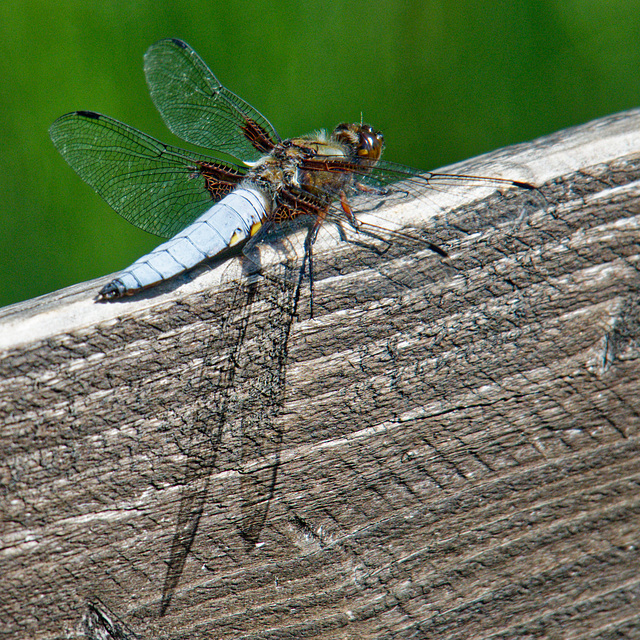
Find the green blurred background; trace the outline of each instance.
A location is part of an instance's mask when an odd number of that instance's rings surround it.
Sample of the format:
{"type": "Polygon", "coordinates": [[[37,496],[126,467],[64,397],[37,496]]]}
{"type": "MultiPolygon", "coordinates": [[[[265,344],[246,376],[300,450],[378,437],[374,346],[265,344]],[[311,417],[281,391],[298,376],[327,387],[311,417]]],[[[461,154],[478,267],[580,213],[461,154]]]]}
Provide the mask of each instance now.
{"type": "Polygon", "coordinates": [[[427,169],[640,105],[640,0],[429,1],[373,0],[362,2],[339,0],[309,2],[172,0],[158,1],[3,0],[0,4],[1,142],[0,305],[5,305],[121,269],[159,242],[121,219],[71,171],[51,144],[46,130],[60,114],[79,109],[94,110],[113,116],[167,142],[185,146],[166,130],[147,95],[141,58],[148,45],[164,37],[180,37],[192,45],[224,84],[268,116],[283,138],[362,117],[385,131],[388,159],[427,169]]]}

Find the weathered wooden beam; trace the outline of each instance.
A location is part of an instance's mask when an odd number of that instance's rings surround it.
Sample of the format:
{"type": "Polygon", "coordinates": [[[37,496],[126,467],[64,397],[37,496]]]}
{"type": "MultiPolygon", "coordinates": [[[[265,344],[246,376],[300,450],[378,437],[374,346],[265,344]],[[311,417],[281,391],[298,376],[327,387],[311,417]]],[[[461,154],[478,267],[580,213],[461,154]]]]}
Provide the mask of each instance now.
{"type": "MultiPolygon", "coordinates": [[[[398,241],[386,252],[344,242],[316,252],[315,318],[308,319],[308,289],[265,278],[246,286],[221,277],[227,266],[203,269],[159,290],[115,304],[95,304],[92,299],[105,278],[0,310],[1,633],[12,638],[78,638],[88,602],[100,603],[143,638],[428,638],[617,637],[640,634],[640,446],[640,304],[639,299],[640,111],[631,111],[457,165],[459,173],[509,177],[536,183],[538,190],[436,192],[427,199],[399,201],[374,215],[409,224],[449,253],[445,260],[416,243],[398,241]]],[[[101,616],[92,608],[86,624],[95,638],[101,616]]]]}

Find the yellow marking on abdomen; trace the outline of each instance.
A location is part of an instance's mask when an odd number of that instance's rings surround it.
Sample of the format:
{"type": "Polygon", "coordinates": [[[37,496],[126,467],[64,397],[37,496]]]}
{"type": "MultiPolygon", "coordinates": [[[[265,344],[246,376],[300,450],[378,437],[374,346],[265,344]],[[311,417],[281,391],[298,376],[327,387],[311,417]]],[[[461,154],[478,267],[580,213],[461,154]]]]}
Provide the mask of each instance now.
{"type": "Polygon", "coordinates": [[[250,237],[252,237],[259,231],[262,226],[262,222],[258,221],[253,224],[250,229],[250,237]]]}
{"type": "Polygon", "coordinates": [[[232,247],[239,243],[243,241],[246,237],[244,234],[237,231],[235,231],[231,237],[231,238],[228,244],[229,247],[232,247]]]}

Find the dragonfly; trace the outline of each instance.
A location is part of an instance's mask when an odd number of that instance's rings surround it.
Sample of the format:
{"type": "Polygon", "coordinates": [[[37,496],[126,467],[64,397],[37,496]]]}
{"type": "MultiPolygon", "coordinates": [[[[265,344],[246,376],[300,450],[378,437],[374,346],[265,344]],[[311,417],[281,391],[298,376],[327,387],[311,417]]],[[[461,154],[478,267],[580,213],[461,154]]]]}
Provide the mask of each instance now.
{"type": "MultiPolygon", "coordinates": [[[[90,111],[77,111],[62,116],[49,128],[52,141],[69,165],[121,216],[143,230],[170,239],[133,263],[99,291],[97,300],[107,301],[134,294],[184,272],[242,243],[246,249],[263,240],[277,236],[277,231],[293,221],[301,221],[307,228],[303,254],[312,280],[312,247],[322,225],[329,221],[367,232],[351,204],[354,195],[361,194],[383,197],[395,189],[407,194],[432,189],[439,185],[475,181],[535,190],[528,182],[497,178],[428,173],[383,160],[384,138],[382,132],[365,123],[341,123],[330,133],[322,131],[302,137],[283,140],[263,114],[222,85],[195,51],[180,39],[164,39],[149,47],[144,58],[144,70],[152,99],[168,128],[184,141],[239,159],[236,163],[172,147],[110,117],[90,111]]],[[[428,248],[445,257],[446,251],[427,241],[428,248]]]]}

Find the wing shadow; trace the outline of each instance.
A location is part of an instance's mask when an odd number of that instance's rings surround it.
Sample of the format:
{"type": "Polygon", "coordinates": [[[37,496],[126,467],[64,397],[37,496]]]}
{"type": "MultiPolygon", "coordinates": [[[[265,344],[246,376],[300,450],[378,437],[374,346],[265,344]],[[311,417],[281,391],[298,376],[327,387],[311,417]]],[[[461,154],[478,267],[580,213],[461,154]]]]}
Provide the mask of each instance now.
{"type": "Polygon", "coordinates": [[[269,507],[275,491],[283,434],[277,420],[284,404],[288,339],[296,314],[304,272],[292,259],[282,265],[285,277],[265,278],[253,276],[246,285],[239,287],[229,304],[229,310],[222,328],[222,342],[231,346],[228,357],[222,366],[216,369],[211,362],[214,355],[207,348],[196,392],[200,405],[191,433],[179,510],[161,597],[160,617],[166,613],[179,582],[198,530],[200,520],[205,508],[213,473],[221,463],[221,443],[230,422],[237,420],[237,469],[240,475],[240,514],[238,529],[248,553],[255,548],[268,516],[269,507]],[[264,327],[252,327],[251,361],[246,363],[247,337],[253,321],[251,311],[262,285],[266,296],[260,296],[261,302],[268,301],[264,327]],[[252,384],[238,385],[237,379],[245,376],[249,367],[252,384]]]}

